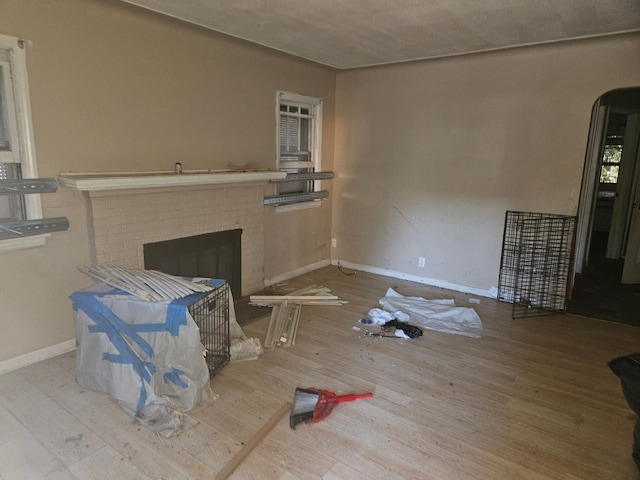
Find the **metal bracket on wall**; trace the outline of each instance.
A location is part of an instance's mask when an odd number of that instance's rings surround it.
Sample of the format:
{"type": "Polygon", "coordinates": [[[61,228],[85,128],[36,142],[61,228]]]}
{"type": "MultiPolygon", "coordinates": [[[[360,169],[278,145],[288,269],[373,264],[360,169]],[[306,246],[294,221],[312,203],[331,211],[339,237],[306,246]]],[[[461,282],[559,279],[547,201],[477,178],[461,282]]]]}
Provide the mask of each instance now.
{"type": "Polygon", "coordinates": [[[57,191],[58,185],[54,178],[37,178],[35,179],[12,179],[0,180],[0,195],[25,194],[52,193],[57,191]]]}
{"type": "Polygon", "coordinates": [[[329,193],[328,191],[317,191],[319,192],[300,193],[286,194],[264,198],[264,205],[280,205],[297,203],[310,201],[324,198],[328,197],[329,193]]]}
{"type": "MultiPolygon", "coordinates": [[[[69,220],[65,217],[57,217],[55,218],[0,222],[0,240],[12,239],[45,234],[55,232],[68,230],[69,226],[69,220]]],[[[57,181],[53,178],[27,178],[25,179],[6,179],[0,180],[0,195],[22,195],[48,193],[52,193],[57,191],[58,187],[57,181]]]]}
{"type": "Polygon", "coordinates": [[[56,218],[42,219],[13,222],[0,223],[0,240],[45,234],[53,232],[69,230],[69,220],[65,217],[58,217],[56,218]]]}

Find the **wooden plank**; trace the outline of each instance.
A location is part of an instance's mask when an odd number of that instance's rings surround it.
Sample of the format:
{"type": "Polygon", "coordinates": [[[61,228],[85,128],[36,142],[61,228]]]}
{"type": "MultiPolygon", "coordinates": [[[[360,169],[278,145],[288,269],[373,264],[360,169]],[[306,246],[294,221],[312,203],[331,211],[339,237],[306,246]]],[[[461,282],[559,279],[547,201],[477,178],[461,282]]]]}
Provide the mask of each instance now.
{"type": "Polygon", "coordinates": [[[196,292],[206,292],[214,289],[215,287],[194,282],[175,276],[152,270],[129,269],[117,266],[107,265],[97,265],[80,269],[81,271],[107,284],[123,290],[145,300],[158,301],[166,301],[184,297],[196,292]]]}
{"type": "Polygon", "coordinates": [[[295,304],[291,317],[291,321],[287,332],[288,334],[287,341],[284,347],[288,347],[295,344],[295,338],[297,334],[301,310],[301,304],[295,304]]]}
{"type": "Polygon", "coordinates": [[[273,304],[285,301],[305,303],[307,301],[319,302],[326,301],[338,301],[340,297],[333,295],[322,295],[314,296],[316,295],[306,296],[302,295],[298,296],[288,295],[279,296],[267,295],[264,296],[260,295],[252,295],[250,298],[250,303],[263,304],[273,304]]]}
{"type": "Polygon", "coordinates": [[[280,305],[277,305],[272,308],[272,312],[270,318],[270,320],[265,338],[264,344],[265,348],[269,348],[273,347],[274,343],[275,330],[278,317],[280,313],[280,305]]]}
{"type": "Polygon", "coordinates": [[[282,419],[291,411],[291,404],[284,404],[252,438],[242,446],[242,447],[217,474],[214,478],[214,480],[226,480],[234,471],[255,449],[282,419]]]}

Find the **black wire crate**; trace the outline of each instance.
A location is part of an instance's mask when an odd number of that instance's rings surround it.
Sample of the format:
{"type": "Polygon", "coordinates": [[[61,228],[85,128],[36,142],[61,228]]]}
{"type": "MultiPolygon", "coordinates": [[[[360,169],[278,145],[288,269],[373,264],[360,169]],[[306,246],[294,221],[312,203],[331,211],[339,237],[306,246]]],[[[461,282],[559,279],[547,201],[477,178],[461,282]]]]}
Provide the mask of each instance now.
{"type": "Polygon", "coordinates": [[[567,304],[568,281],[572,266],[575,241],[576,217],[542,213],[506,211],[498,294],[498,300],[513,303],[512,318],[520,318],[565,313],[567,304]]]}
{"type": "Polygon", "coordinates": [[[201,342],[205,348],[205,358],[211,377],[215,375],[220,369],[230,361],[229,307],[229,285],[225,282],[199,300],[188,307],[189,312],[200,330],[201,342]]]}

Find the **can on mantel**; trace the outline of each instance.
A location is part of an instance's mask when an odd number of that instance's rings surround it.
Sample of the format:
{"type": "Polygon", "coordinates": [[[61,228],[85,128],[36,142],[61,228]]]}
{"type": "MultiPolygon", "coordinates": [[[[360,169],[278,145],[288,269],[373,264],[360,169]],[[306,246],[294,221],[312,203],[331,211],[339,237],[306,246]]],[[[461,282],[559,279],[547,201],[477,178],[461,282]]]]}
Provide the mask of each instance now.
{"type": "Polygon", "coordinates": [[[182,164],[178,162],[178,163],[175,164],[175,173],[180,174],[183,172],[182,165],[182,164]]]}

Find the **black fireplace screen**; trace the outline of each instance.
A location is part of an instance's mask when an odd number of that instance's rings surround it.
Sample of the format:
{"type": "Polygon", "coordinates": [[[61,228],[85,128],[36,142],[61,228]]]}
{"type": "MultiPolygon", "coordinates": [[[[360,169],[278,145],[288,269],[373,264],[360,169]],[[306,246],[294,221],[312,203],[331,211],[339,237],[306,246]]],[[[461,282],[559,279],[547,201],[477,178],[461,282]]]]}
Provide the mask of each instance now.
{"type": "Polygon", "coordinates": [[[564,313],[566,311],[569,274],[571,273],[575,240],[576,217],[539,213],[506,211],[498,290],[498,300],[513,303],[512,318],[520,318],[564,313]]]}
{"type": "Polygon", "coordinates": [[[235,298],[241,298],[241,240],[242,228],[220,232],[210,233],[147,244],[143,246],[145,268],[158,271],[177,276],[214,278],[226,280],[235,298]]]}

